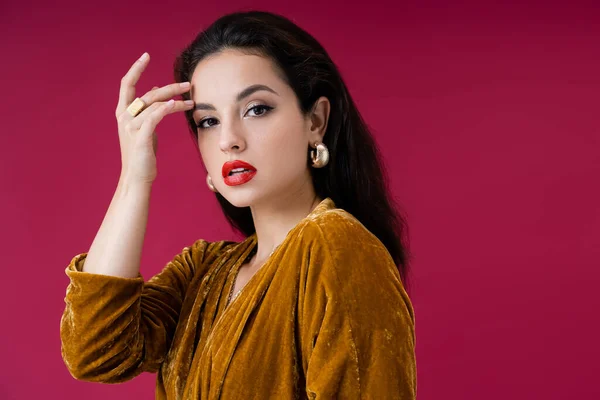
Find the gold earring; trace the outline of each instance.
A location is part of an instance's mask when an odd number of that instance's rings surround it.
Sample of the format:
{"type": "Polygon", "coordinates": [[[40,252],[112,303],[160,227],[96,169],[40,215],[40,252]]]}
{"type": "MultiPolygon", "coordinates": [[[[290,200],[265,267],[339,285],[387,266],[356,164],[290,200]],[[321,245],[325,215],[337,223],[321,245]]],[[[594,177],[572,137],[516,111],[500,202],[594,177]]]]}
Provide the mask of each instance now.
{"type": "Polygon", "coordinates": [[[213,185],[211,177],[207,174],[206,182],[210,190],[216,193],[218,192],[214,185],[213,185]]]}
{"type": "Polygon", "coordinates": [[[327,147],[322,143],[315,142],[314,146],[316,147],[316,155],[315,150],[311,150],[310,153],[313,164],[311,165],[315,168],[321,168],[325,166],[329,161],[329,152],[327,147]]]}

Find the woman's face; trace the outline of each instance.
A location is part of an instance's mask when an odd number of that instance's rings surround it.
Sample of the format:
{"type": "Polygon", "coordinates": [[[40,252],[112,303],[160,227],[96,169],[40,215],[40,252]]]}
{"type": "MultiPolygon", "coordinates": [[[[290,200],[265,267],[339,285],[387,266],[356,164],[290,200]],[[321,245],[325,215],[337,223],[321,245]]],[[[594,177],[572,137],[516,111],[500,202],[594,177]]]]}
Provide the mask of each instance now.
{"type": "Polygon", "coordinates": [[[282,79],[273,62],[269,59],[261,56],[244,54],[234,50],[227,50],[200,61],[191,78],[191,96],[196,105],[193,118],[198,128],[198,145],[204,163],[215,187],[234,206],[245,207],[275,200],[280,201],[298,196],[306,190],[313,191],[307,157],[310,144],[322,139],[329,110],[327,100],[325,106],[320,108],[322,115],[326,111],[327,116],[321,117],[317,114],[305,116],[301,113],[295,93],[282,79]],[[255,171],[223,176],[224,163],[239,160],[251,165],[255,171]]]}

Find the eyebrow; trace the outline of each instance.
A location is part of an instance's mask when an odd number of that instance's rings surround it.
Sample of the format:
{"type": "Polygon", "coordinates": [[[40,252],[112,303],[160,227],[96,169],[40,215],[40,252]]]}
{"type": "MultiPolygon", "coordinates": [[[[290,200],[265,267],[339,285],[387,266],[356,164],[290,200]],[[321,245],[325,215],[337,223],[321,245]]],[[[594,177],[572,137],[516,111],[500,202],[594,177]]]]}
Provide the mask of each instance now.
{"type": "MultiPolygon", "coordinates": [[[[265,85],[260,84],[256,84],[248,87],[240,92],[236,97],[236,102],[240,102],[240,101],[258,91],[267,91],[278,95],[278,93],[269,87],[265,85]]],[[[197,103],[194,108],[194,111],[199,110],[209,110],[216,111],[216,108],[212,104],[206,103],[197,103]]]]}

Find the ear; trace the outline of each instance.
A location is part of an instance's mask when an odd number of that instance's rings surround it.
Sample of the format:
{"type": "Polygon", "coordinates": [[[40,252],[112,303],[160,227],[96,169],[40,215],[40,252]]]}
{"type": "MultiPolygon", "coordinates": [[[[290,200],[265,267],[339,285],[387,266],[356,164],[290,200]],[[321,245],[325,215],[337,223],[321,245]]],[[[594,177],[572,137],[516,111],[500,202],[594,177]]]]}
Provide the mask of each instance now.
{"type": "Polygon", "coordinates": [[[311,112],[309,116],[309,140],[311,144],[318,142],[322,142],[326,131],[330,113],[330,101],[325,97],[320,97],[314,104],[311,112]]]}

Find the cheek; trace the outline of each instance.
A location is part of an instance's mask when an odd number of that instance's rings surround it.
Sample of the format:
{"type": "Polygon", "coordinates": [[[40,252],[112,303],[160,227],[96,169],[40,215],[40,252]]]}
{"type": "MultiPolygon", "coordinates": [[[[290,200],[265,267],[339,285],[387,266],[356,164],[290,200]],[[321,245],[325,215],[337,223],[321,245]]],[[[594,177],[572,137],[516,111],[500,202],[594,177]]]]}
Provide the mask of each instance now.
{"type": "Polygon", "coordinates": [[[274,128],[277,130],[265,140],[261,147],[269,152],[268,158],[273,172],[279,175],[289,177],[302,175],[307,165],[307,157],[308,145],[301,126],[294,124],[282,124],[274,128]]]}
{"type": "Polygon", "coordinates": [[[275,117],[270,120],[265,120],[264,132],[260,136],[265,140],[271,141],[274,147],[281,149],[281,151],[288,151],[295,148],[297,152],[299,146],[304,146],[307,142],[305,130],[305,123],[296,110],[290,109],[286,109],[280,111],[275,117]]]}
{"type": "Polygon", "coordinates": [[[197,143],[198,147],[201,157],[203,163],[205,167],[211,175],[218,171],[211,171],[211,169],[214,169],[216,161],[216,157],[218,157],[218,153],[214,149],[215,144],[211,144],[208,140],[199,139],[197,143]]]}

